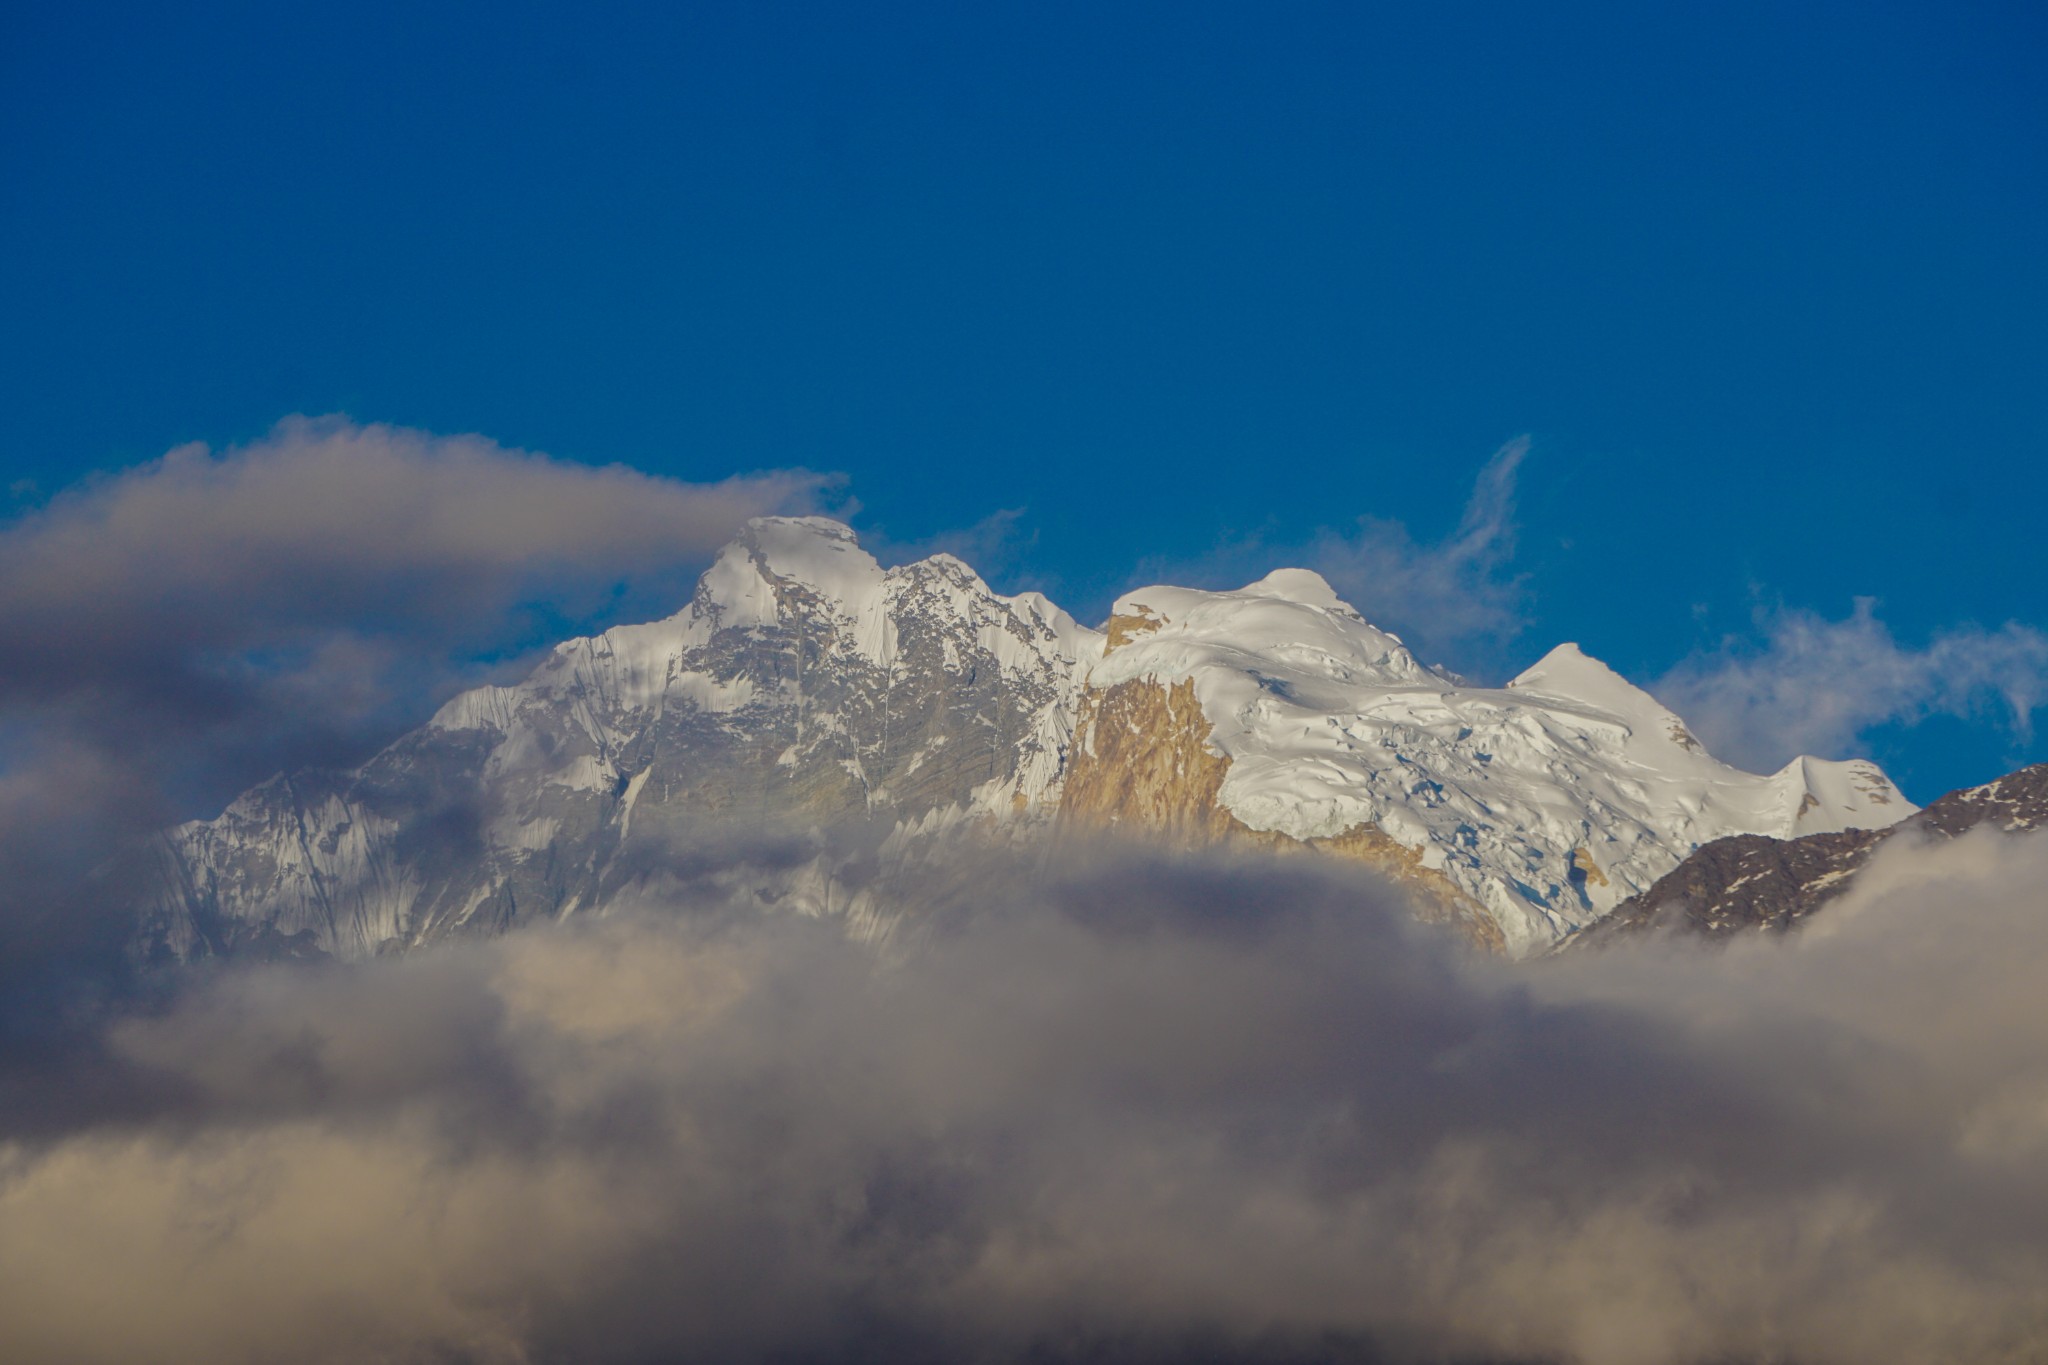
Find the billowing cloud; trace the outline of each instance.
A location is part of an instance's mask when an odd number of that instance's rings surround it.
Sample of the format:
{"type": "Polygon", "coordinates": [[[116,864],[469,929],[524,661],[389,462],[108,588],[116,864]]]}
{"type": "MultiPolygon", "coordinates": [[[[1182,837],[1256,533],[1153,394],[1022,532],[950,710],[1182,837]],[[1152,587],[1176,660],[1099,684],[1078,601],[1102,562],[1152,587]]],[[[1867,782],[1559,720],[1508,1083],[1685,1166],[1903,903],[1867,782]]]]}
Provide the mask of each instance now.
{"type": "MultiPolygon", "coordinates": [[[[121,900],[77,875],[165,811],[164,784],[237,749],[286,763],[319,747],[302,714],[381,715],[407,689],[430,690],[537,591],[585,592],[706,553],[747,514],[802,501],[816,481],[788,474],[703,489],[389,429],[299,422],[240,452],[189,452],[64,498],[0,533],[0,1073],[0,1357],[30,1361],[354,1361],[1540,1361],[1634,1365],[1761,1359],[1847,1365],[2036,1361],[2048,1352],[2048,1019],[2035,1003],[2048,960],[2048,843],[1983,835],[1930,851],[1892,846],[1802,937],[1706,953],[1657,942],[1519,967],[1476,959],[1412,925],[1389,888],[1332,864],[1185,859],[1060,844],[1052,858],[964,850],[876,886],[905,916],[882,952],[836,921],[758,912],[744,891],[810,846],[773,830],[699,839],[604,916],[360,966],[223,967],[166,976],[112,1000],[78,988],[77,958],[119,946],[121,900]]],[[[1360,606],[1398,626],[1395,601],[1511,623],[1514,445],[1487,466],[1457,536],[1431,547],[1375,522],[1344,538],[1360,606]]],[[[2026,631],[1951,654],[1944,674],[2026,716],[2026,631]]]]}
{"type": "Polygon", "coordinates": [[[2048,701],[2048,634],[2014,622],[1995,630],[1966,625],[1937,633],[1923,649],[1901,646],[1877,615],[1874,601],[1857,598],[1850,616],[1834,621],[1810,611],[1786,608],[1760,616],[1763,645],[1731,641],[1715,652],[1690,658],[1660,680],[1652,690],[1685,717],[1712,749],[1733,761],[1769,771],[1803,752],[1829,757],[1850,756],[1863,732],[1889,722],[1917,722],[1935,715],[1969,716],[1993,709],[2018,738],[2030,738],[2033,712],[2048,701]]]}
{"type": "Polygon", "coordinates": [[[0,1149],[0,1354],[25,1360],[309,1360],[1540,1360],[1625,1365],[1764,1359],[1843,1365],[2028,1362],[2048,1351],[2048,1021],[2036,1004],[2048,956],[2048,844],[1984,835],[1927,853],[1893,849],[1807,936],[1710,954],[1657,943],[1523,969],[1476,961],[1406,924],[1381,887],[1308,862],[1225,863],[1071,851],[1052,865],[993,862],[890,957],[850,941],[833,921],[741,913],[659,889],[608,918],[354,968],[240,970],[195,980],[168,1007],[110,1025],[95,1069],[118,1104],[0,1149]]]}
{"type": "MultiPolygon", "coordinates": [[[[486,641],[496,617],[526,594],[565,594],[702,558],[727,540],[744,518],[802,502],[819,488],[817,476],[782,472],[693,486],[619,467],[593,468],[503,448],[480,437],[449,437],[333,419],[291,419],[252,445],[215,455],[196,445],[71,492],[0,529],[0,705],[70,696],[97,687],[109,701],[205,711],[217,706],[233,662],[258,651],[363,648],[361,641],[455,632],[486,641]]],[[[354,676],[363,671],[331,657],[318,672],[354,676]]]]}
{"type": "MultiPolygon", "coordinates": [[[[278,769],[361,758],[373,744],[420,718],[441,695],[478,678],[479,660],[533,644],[535,626],[606,607],[621,583],[669,585],[668,610],[687,596],[689,575],[751,515],[806,506],[825,482],[799,470],[693,486],[620,467],[593,468],[501,447],[485,439],[302,417],[286,421],[258,442],[216,454],[195,446],[70,491],[0,526],[0,986],[17,985],[28,938],[86,936],[79,874],[106,860],[122,838],[206,810],[278,769]]],[[[0,1025],[19,1002],[12,989],[0,991],[0,1025]]]]}

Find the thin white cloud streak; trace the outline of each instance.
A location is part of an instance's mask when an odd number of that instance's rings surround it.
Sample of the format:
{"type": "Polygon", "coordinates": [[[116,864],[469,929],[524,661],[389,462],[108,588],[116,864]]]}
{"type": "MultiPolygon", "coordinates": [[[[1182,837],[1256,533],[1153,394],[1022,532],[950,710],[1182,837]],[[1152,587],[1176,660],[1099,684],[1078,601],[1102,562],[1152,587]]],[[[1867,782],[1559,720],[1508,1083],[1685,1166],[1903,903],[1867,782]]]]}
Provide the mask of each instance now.
{"type": "Polygon", "coordinates": [[[1025,587],[1047,592],[1054,580],[1023,563],[1023,555],[1039,542],[1037,530],[1026,526],[1027,509],[1020,507],[998,509],[970,525],[922,538],[898,541],[882,530],[862,529],[861,545],[885,565],[900,565],[945,553],[961,560],[987,580],[1024,579],[1025,587]]]}
{"type": "Polygon", "coordinates": [[[997,860],[972,879],[979,901],[936,923],[907,961],[885,964],[823,922],[671,906],[356,969],[239,971],[195,982],[175,1007],[110,1029],[111,1066],[158,1102],[153,1117],[78,1126],[0,1153],[0,1347],[12,1358],[236,1362],[265,1359],[718,1360],[1551,1360],[1583,1365],[1688,1365],[1739,1358],[1855,1365],[2034,1362],[2048,1346],[2048,1020],[2036,1003],[2048,956],[2048,842],[1983,835],[1919,856],[1889,851],[1806,938],[1710,954],[1657,943],[1513,971],[1406,929],[1382,891],[1326,867],[1075,855],[1048,872],[997,860]]]}
{"type": "Polygon", "coordinates": [[[1488,459],[1477,474],[1455,531],[1440,542],[1422,542],[1401,521],[1364,514],[1346,528],[1324,527],[1305,542],[1277,543],[1257,534],[1227,541],[1197,563],[1143,560],[1139,571],[1152,580],[1232,588],[1281,566],[1313,568],[1374,625],[1396,633],[1419,656],[1432,663],[1456,659],[1473,668],[1498,664],[1507,644],[1526,627],[1524,578],[1510,570],[1517,546],[1516,483],[1531,445],[1526,435],[1507,442],[1488,459]]]}
{"type": "Polygon", "coordinates": [[[1767,771],[1802,753],[1841,758],[1855,753],[1861,735],[1888,722],[1916,723],[1936,715],[1971,717],[1995,710],[2011,733],[2023,742],[2031,738],[2033,713],[2048,700],[2048,633],[2014,622],[1992,630],[1968,625],[1939,632],[1920,650],[1902,646],[1878,617],[1873,599],[1858,598],[1850,615],[1835,621],[1808,610],[1782,609],[1759,616],[1763,645],[1730,641],[1717,650],[1686,660],[1652,687],[1719,755],[1767,771]]]}
{"type": "Polygon", "coordinates": [[[1507,571],[1516,549],[1515,488],[1519,470],[1530,449],[1529,439],[1521,436],[1499,448],[1477,475],[1456,533],[1438,544],[1419,544],[1403,523],[1366,516],[1350,532],[1322,531],[1310,545],[1308,561],[1369,619],[1396,631],[1430,659],[1463,647],[1497,647],[1516,636],[1524,625],[1522,582],[1507,571]]]}

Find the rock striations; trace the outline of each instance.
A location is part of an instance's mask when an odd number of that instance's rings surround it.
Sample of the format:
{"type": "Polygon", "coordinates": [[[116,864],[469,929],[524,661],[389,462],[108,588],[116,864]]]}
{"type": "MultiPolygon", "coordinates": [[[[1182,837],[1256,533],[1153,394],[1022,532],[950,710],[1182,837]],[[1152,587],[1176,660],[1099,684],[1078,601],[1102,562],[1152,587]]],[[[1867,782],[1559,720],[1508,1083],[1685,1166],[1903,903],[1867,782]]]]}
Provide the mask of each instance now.
{"type": "MultiPolygon", "coordinates": [[[[1803,759],[1764,777],[1713,760],[1672,713],[1573,646],[1562,646],[1502,689],[1476,688],[1420,663],[1306,570],[1282,570],[1233,593],[1154,586],[1122,597],[1103,633],[1086,629],[1038,594],[999,595],[950,555],[884,570],[843,525],[817,517],[756,520],[704,575],[690,604],[673,617],[559,645],[523,683],[465,693],[356,771],[283,775],[243,795],[220,816],[163,833],[137,951],[159,959],[287,950],[356,958],[600,907],[654,877],[692,875],[711,839],[780,826],[870,829],[869,868],[969,829],[1029,840],[1094,829],[1188,846],[1231,843],[1354,857],[1409,886],[1422,913],[1515,956],[1545,949],[1651,886],[1701,845],[1735,834],[1790,836],[1887,827],[1915,811],[1873,765],[1803,759]]],[[[796,849],[756,891],[765,901],[860,918],[874,903],[825,853],[796,849]]]]}

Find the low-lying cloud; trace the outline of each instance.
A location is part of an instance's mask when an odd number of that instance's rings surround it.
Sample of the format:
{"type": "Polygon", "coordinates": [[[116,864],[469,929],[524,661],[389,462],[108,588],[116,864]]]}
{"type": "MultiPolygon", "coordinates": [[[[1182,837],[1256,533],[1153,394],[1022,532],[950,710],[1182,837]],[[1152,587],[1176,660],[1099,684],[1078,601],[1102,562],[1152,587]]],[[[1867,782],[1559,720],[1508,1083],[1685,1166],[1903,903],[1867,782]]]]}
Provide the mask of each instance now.
{"type": "MultiPolygon", "coordinates": [[[[81,875],[189,795],[354,745],[512,627],[524,603],[570,611],[623,574],[660,574],[710,552],[749,514],[802,506],[818,482],[798,472],[699,488],[408,431],[302,422],[222,457],[192,450],[60,499],[0,532],[0,1359],[30,1361],[930,1362],[1533,1361],[1623,1365],[2032,1363],[2048,1346],[2048,1018],[2036,1004],[2048,957],[2048,844],[1984,835],[1929,851],[1890,847],[1804,935],[1711,954],[1655,942],[1511,969],[1415,928],[1391,889],[1333,864],[1185,859],[1059,843],[1049,858],[961,852],[877,882],[864,924],[901,916],[880,950],[835,921],[761,911],[752,891],[810,855],[817,832],[696,838],[604,916],[357,966],[196,967],[106,993],[82,959],[117,952],[131,923],[120,894],[81,875]]],[[[1449,630],[1510,623],[1512,492],[1521,446],[1489,464],[1456,537],[1427,547],[1380,523],[1333,541],[1321,567],[1375,617],[1439,603],[1449,630]]],[[[2014,627],[1937,640],[1943,680],[1873,689],[1894,710],[1995,697],[2024,719],[2038,639],[2014,627]]],[[[1785,677],[1836,680],[1889,637],[1874,620],[1818,624],[1782,651],[1785,677]]],[[[1880,702],[1820,704],[1790,681],[1775,704],[1856,717],[1880,702]]],[[[1737,676],[1697,689],[1741,717],[1737,676]]]]}
{"type": "Polygon", "coordinates": [[[1871,1365],[2040,1360],[2048,1338],[2048,1021],[2036,1004],[2048,957],[2048,845],[1985,835],[1926,853],[1892,850],[1805,937],[1708,953],[1659,944],[1518,968],[1475,960],[1408,923],[1383,886],[1305,862],[1203,862],[1071,849],[1052,865],[991,861],[966,896],[879,955],[825,920],[746,912],[658,887],[610,917],[354,968],[226,970],[104,1030],[94,1070],[109,1106],[0,1145],[0,1355],[27,1360],[931,1361],[1536,1360],[1622,1365],[1764,1360],[1871,1365]]]}
{"type": "Polygon", "coordinates": [[[1684,662],[1656,684],[1653,691],[1679,712],[1714,751],[1737,763],[1769,771],[1803,752],[1834,758],[1852,756],[1863,733],[1889,722],[1915,723],[1937,715],[1967,717],[1993,711],[2018,740],[2031,739],[2033,712],[2048,702],[2048,634],[2014,622],[1993,630],[1969,625],[1941,631],[1920,650],[1902,646],[1878,617],[1873,599],[1861,598],[1848,617],[1833,621],[1810,610],[1782,609],[1760,617],[1763,645],[1734,642],[1684,662]]]}

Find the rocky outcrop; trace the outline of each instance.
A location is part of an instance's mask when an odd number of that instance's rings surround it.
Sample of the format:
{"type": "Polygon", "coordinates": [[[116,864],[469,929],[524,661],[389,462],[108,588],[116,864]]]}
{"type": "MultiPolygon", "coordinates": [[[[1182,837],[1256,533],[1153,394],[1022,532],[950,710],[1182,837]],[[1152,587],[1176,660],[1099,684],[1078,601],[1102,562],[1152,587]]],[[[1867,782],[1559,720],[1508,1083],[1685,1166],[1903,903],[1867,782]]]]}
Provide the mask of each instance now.
{"type": "Polygon", "coordinates": [[[1211,749],[1211,727],[1188,679],[1165,685],[1144,678],[1084,692],[1060,808],[1061,819],[1069,825],[1161,841],[1180,847],[1197,847],[1221,843],[1244,826],[1217,801],[1230,761],[1211,749]]]}

